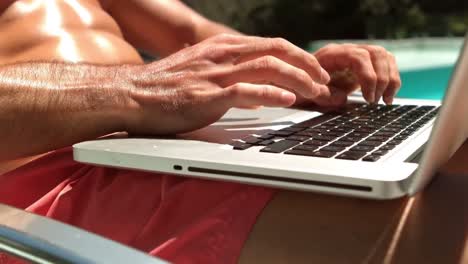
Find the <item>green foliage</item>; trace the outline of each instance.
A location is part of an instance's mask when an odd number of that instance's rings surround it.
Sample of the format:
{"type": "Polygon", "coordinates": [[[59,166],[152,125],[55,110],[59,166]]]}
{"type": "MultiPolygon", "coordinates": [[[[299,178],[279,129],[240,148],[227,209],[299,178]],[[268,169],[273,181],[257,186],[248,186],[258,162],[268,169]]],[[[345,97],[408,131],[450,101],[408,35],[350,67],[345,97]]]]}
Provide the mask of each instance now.
{"type": "Polygon", "coordinates": [[[442,1],[428,0],[185,0],[188,4],[210,18],[230,25],[246,33],[267,36],[281,36],[289,39],[299,45],[303,45],[312,40],[318,39],[357,38],[403,38],[423,36],[463,36],[468,29],[468,2],[464,0],[446,0],[442,1]]]}

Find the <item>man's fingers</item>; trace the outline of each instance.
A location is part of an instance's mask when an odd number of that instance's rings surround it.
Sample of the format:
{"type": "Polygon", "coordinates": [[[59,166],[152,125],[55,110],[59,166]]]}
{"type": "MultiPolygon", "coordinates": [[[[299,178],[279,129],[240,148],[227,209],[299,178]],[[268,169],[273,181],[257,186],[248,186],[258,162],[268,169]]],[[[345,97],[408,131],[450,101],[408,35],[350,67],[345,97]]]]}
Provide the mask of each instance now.
{"type": "Polygon", "coordinates": [[[364,49],[356,48],[347,52],[346,56],[349,63],[349,67],[358,80],[364,97],[367,101],[371,103],[375,102],[375,92],[377,85],[377,75],[373,67],[372,61],[370,55],[368,51],[364,49]]]}
{"type": "Polygon", "coordinates": [[[389,85],[390,79],[390,67],[388,59],[388,52],[382,47],[370,45],[360,45],[359,47],[368,51],[370,55],[374,70],[377,76],[377,80],[376,89],[374,95],[374,103],[378,103],[384,92],[389,85]]]}
{"type": "Polygon", "coordinates": [[[359,48],[354,45],[340,45],[332,44],[320,50],[315,54],[321,64],[327,71],[346,75],[348,73],[355,76],[362,90],[364,98],[369,102],[373,103],[375,100],[375,93],[377,85],[377,74],[374,69],[370,53],[365,49],[359,48]]]}
{"type": "Polygon", "coordinates": [[[238,56],[236,63],[241,63],[270,55],[275,57],[307,72],[314,81],[320,84],[326,84],[330,81],[330,77],[326,71],[321,66],[315,57],[315,56],[294,45],[288,41],[281,38],[273,38],[267,39],[256,37],[244,37],[248,40],[245,43],[239,44],[232,47],[232,51],[240,55],[238,56]]]}
{"type": "Polygon", "coordinates": [[[278,107],[288,107],[295,103],[296,98],[295,94],[275,86],[258,84],[242,83],[237,83],[224,89],[223,93],[226,104],[228,108],[234,107],[251,109],[263,105],[263,106],[278,107]]]}
{"type": "Polygon", "coordinates": [[[390,66],[390,79],[388,87],[384,93],[383,95],[383,99],[386,104],[392,104],[394,96],[395,96],[401,86],[401,80],[396,60],[394,55],[389,52],[388,53],[388,58],[390,62],[389,64],[390,66]]]}
{"type": "Polygon", "coordinates": [[[249,83],[269,83],[295,92],[307,98],[314,98],[321,92],[316,87],[317,85],[307,73],[303,70],[293,66],[272,56],[267,56],[249,61],[236,65],[233,67],[227,67],[212,74],[217,82],[222,86],[226,87],[240,82],[249,83]]]}
{"type": "Polygon", "coordinates": [[[324,106],[338,106],[343,105],[345,104],[347,100],[348,92],[345,90],[330,86],[321,85],[320,89],[321,93],[320,94],[314,101],[316,104],[324,106]]]}

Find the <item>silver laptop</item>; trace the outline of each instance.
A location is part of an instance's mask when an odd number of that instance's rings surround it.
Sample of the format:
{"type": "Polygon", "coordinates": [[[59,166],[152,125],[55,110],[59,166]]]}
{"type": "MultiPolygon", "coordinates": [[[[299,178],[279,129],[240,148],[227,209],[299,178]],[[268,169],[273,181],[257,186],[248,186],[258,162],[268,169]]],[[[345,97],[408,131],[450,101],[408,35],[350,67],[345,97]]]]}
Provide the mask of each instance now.
{"type": "Polygon", "coordinates": [[[392,106],[378,105],[368,105],[356,99],[341,109],[334,109],[324,113],[311,109],[262,108],[257,110],[232,109],[218,122],[197,131],[172,138],[119,138],[88,141],[74,145],[74,159],[79,162],[114,167],[149,171],[291,189],[378,199],[390,199],[413,194],[421,190],[428,184],[438,168],[451,157],[468,136],[468,41],[465,37],[465,43],[442,104],[438,101],[397,99],[392,106]]]}

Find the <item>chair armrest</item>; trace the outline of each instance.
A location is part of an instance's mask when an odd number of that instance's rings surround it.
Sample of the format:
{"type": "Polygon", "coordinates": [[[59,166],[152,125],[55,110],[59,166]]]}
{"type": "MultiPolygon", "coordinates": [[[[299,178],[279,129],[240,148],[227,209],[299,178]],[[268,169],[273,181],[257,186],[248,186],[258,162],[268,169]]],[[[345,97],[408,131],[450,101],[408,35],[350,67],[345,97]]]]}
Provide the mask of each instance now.
{"type": "Polygon", "coordinates": [[[0,204],[0,250],[30,261],[34,263],[101,263],[126,264],[130,263],[143,264],[160,264],[167,263],[140,251],[72,226],[57,221],[20,210],[6,205],[0,204]]]}

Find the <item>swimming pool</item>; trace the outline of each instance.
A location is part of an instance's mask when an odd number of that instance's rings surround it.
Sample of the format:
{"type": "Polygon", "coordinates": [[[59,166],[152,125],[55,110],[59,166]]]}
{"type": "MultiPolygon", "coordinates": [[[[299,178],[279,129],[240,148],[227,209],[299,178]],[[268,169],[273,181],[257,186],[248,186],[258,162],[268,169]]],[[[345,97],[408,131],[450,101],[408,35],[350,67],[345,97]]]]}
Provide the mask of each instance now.
{"type": "Polygon", "coordinates": [[[446,88],[453,70],[453,65],[451,66],[447,66],[430,68],[422,70],[403,71],[401,72],[402,86],[400,90],[397,95],[397,97],[406,98],[435,99],[442,99],[446,88]]]}

